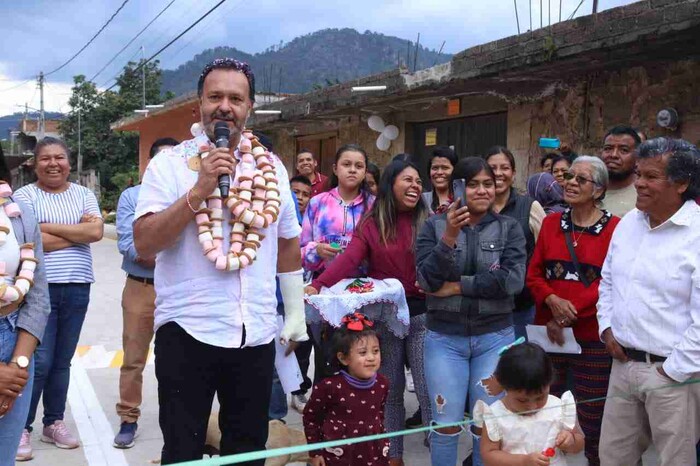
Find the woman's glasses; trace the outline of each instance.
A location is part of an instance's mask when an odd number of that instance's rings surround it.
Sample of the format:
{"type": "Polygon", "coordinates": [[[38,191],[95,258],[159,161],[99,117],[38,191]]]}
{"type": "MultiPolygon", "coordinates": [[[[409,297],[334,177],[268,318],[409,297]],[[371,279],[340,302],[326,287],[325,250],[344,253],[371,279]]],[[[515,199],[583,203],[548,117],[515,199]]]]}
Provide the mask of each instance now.
{"type": "Polygon", "coordinates": [[[575,179],[577,183],[581,185],[585,185],[586,183],[590,183],[597,184],[594,180],[586,178],[580,175],[577,175],[571,172],[566,172],[563,176],[566,181],[575,179]]]}

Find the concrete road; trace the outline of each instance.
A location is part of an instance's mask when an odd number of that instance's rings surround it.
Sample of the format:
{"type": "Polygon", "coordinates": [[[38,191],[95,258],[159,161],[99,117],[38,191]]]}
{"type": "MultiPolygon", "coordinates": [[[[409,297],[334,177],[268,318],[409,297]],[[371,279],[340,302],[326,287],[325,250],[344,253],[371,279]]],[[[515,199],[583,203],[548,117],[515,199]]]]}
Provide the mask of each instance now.
{"type": "MultiPolygon", "coordinates": [[[[118,398],[118,380],[122,354],[121,349],[122,314],[120,302],[125,277],[120,268],[121,260],[114,239],[105,239],[93,245],[93,251],[96,282],[92,289],[90,307],[83,329],[73,365],[66,418],[67,425],[80,435],[81,447],[74,450],[60,450],[51,445],[40,442],[41,416],[41,404],[37,416],[32,441],[35,452],[35,459],[26,464],[32,466],[139,466],[159,463],[162,440],[158,422],[157,387],[151,355],[144,376],[144,400],[136,445],[130,450],[116,450],[111,443],[120,423],[114,408],[118,398]]],[[[407,466],[422,466],[429,465],[428,449],[423,445],[423,433],[405,437],[405,462],[407,466]]],[[[290,409],[287,421],[290,426],[302,430],[300,414],[290,409]]],[[[417,406],[415,394],[406,392],[406,405],[407,415],[413,414],[417,406]]],[[[464,458],[471,447],[471,441],[463,434],[460,441],[460,458],[464,458]]],[[[587,463],[579,454],[569,465],[581,466],[587,463]]],[[[644,462],[651,466],[656,462],[644,462]]],[[[109,231],[108,236],[113,236],[113,232],[109,231]]]]}

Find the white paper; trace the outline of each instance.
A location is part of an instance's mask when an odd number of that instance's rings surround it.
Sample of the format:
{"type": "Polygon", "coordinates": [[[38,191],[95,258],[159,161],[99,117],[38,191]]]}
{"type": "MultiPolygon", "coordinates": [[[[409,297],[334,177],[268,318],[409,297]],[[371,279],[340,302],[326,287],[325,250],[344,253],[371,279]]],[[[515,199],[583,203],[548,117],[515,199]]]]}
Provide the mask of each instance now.
{"type": "Polygon", "coordinates": [[[574,336],[573,329],[569,327],[563,328],[564,345],[562,346],[551,341],[548,336],[546,326],[531,325],[527,325],[526,330],[528,341],[540,345],[547,353],[581,354],[582,350],[580,346],[577,342],[574,336]]]}
{"type": "Polygon", "coordinates": [[[286,347],[280,343],[280,335],[283,324],[283,320],[282,316],[278,316],[278,328],[275,340],[275,368],[285,393],[287,394],[299,390],[301,383],[303,383],[303,377],[296,357],[293,351],[289,356],[285,356],[286,347]]]}

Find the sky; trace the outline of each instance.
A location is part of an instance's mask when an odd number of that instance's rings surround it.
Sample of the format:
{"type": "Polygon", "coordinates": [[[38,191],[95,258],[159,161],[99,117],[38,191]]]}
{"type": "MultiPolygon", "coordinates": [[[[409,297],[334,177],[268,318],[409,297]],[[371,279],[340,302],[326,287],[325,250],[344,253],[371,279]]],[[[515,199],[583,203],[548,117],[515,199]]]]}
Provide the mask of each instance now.
{"type": "MultiPolygon", "coordinates": [[[[257,0],[253,2],[242,0],[226,0],[219,8],[158,56],[164,69],[175,68],[208,48],[226,45],[250,53],[262,52],[269,47],[324,28],[354,28],[361,32],[368,30],[415,41],[419,32],[421,45],[438,50],[445,41],[444,52],[452,53],[518,33],[513,0],[341,0],[257,0]]],[[[1,32],[3,52],[0,56],[0,116],[20,111],[25,104],[38,109],[40,100],[35,79],[39,72],[49,73],[59,67],[83,47],[125,0],[24,0],[19,2],[0,1],[0,17],[4,19],[1,32]]],[[[129,0],[105,29],[78,57],[58,71],[46,77],[44,103],[46,111],[71,111],[67,104],[74,75],[85,74],[89,80],[168,4],[174,2],[151,26],[94,79],[100,89],[110,87],[127,61],[140,59],[142,45],[148,58],[193,23],[220,0],[129,0]]],[[[560,8],[562,21],[571,16],[582,0],[516,0],[521,32],[529,30],[531,10],[533,30],[539,28],[541,4],[544,25],[559,22],[560,8]]],[[[599,0],[599,11],[631,3],[631,0],[599,0]]],[[[590,14],[593,0],[583,0],[575,16],[590,14]]]]}

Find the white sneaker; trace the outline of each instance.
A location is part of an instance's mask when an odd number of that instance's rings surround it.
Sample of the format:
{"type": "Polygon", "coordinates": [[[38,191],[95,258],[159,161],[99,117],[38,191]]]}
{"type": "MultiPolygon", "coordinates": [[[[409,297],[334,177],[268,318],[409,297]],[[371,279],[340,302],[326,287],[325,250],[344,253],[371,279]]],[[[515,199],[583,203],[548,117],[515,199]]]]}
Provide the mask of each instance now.
{"type": "Polygon", "coordinates": [[[292,408],[299,412],[299,413],[303,413],[305,407],[308,401],[308,400],[305,394],[301,394],[297,395],[292,395],[291,398],[291,402],[292,408]]]}
{"type": "Polygon", "coordinates": [[[31,443],[31,439],[30,434],[27,429],[24,429],[21,436],[19,446],[16,455],[15,461],[19,462],[24,461],[28,461],[33,459],[33,453],[31,443]]]}
{"type": "Polygon", "coordinates": [[[405,375],[406,387],[406,388],[409,392],[413,393],[415,392],[415,388],[411,371],[407,370],[405,375]]]}

